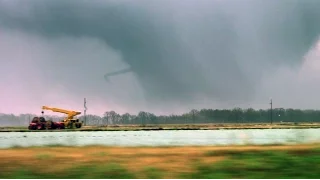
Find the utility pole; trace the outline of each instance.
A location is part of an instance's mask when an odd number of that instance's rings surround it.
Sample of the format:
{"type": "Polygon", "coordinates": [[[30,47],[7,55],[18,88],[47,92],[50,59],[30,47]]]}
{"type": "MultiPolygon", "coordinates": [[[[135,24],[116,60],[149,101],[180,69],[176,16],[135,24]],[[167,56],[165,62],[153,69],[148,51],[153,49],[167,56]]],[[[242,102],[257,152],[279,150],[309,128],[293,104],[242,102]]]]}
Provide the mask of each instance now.
{"type": "Polygon", "coordinates": [[[272,110],[273,112],[272,105],[272,97],[270,100],[271,109],[270,114],[271,125],[273,122],[273,114],[272,110]]]}
{"type": "Polygon", "coordinates": [[[193,124],[195,124],[195,114],[194,110],[192,110],[193,120],[193,124]]]}
{"type": "Polygon", "coordinates": [[[86,102],[86,98],[84,98],[84,125],[88,125],[86,123],[86,109],[87,111],[86,102]]]}

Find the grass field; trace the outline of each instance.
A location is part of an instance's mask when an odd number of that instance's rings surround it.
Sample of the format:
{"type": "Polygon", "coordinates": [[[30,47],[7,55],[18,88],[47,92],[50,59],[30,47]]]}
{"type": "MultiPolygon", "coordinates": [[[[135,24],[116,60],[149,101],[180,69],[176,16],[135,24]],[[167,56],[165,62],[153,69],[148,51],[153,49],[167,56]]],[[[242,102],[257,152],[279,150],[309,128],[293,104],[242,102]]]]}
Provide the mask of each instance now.
{"type": "Polygon", "coordinates": [[[307,145],[293,145],[253,146],[202,147],[103,147],[99,146],[77,147],[41,147],[4,149],[0,150],[0,178],[319,178],[320,160],[320,144],[311,144],[307,145]]]}
{"type": "MultiPolygon", "coordinates": [[[[220,123],[216,124],[212,123],[213,124],[173,124],[151,125],[120,125],[98,126],[84,126],[79,129],[71,129],[59,130],[62,131],[130,131],[153,130],[210,130],[231,129],[297,129],[316,128],[320,128],[320,123],[272,123],[274,124],[266,123],[236,123],[238,124],[232,123],[220,123]]],[[[0,127],[0,132],[28,132],[27,126],[25,127],[0,127]]],[[[58,131],[56,130],[50,130],[53,131],[58,131]]]]}

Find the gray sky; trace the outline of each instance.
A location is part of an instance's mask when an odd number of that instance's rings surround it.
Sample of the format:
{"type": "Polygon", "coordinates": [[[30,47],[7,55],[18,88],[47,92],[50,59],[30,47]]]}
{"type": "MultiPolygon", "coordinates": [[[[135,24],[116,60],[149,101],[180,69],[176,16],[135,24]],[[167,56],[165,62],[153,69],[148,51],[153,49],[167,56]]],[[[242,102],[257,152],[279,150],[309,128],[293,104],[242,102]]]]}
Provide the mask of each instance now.
{"type": "Polygon", "coordinates": [[[126,112],[135,113],[141,110],[162,114],[186,112],[192,108],[231,108],[238,107],[268,108],[269,97],[273,97],[276,107],[295,108],[318,108],[320,104],[317,98],[320,87],[319,83],[319,49],[317,45],[320,32],[320,1],[314,0],[223,0],[111,0],[113,1],[87,0],[0,0],[0,71],[1,97],[0,113],[39,113],[41,106],[45,105],[77,110],[83,110],[83,97],[87,98],[88,113],[101,114],[105,111],[114,110],[121,113],[126,112]],[[120,71],[124,69],[123,73],[110,77],[108,82],[104,78],[105,74],[120,71]]]}

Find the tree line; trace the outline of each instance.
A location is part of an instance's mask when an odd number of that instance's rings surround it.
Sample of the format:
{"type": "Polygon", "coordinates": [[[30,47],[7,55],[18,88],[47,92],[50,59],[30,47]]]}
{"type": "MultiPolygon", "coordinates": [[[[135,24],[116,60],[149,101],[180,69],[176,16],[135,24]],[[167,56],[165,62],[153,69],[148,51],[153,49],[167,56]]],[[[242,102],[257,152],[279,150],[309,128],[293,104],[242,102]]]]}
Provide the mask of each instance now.
{"type": "MultiPolygon", "coordinates": [[[[189,112],[179,115],[156,115],[152,113],[142,111],[135,115],[127,113],[121,114],[114,111],[108,111],[103,114],[103,116],[93,115],[79,116],[78,118],[87,125],[93,125],[102,126],[107,125],[138,124],[142,125],[151,124],[188,124],[211,123],[246,123],[291,122],[320,122],[320,110],[285,109],[281,108],[263,110],[263,109],[256,110],[252,108],[247,109],[235,108],[233,109],[204,109],[198,110],[194,109],[189,112]]],[[[8,114],[0,114],[0,126],[17,126],[26,125],[37,115],[29,114],[22,114],[18,115],[8,114]]],[[[64,116],[45,116],[46,119],[56,121],[60,121],[64,116]]]]}

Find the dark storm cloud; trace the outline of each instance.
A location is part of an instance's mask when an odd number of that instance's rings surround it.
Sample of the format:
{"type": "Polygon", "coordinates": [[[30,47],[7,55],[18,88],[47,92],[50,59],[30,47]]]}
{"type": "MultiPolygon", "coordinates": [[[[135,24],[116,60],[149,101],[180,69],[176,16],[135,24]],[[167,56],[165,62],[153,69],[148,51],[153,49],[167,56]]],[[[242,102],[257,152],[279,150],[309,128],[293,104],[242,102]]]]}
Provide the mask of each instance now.
{"type": "MultiPolygon", "coordinates": [[[[244,102],[253,100],[254,95],[264,73],[271,72],[279,66],[299,66],[304,56],[317,40],[320,30],[320,1],[314,0],[283,0],[279,1],[271,0],[227,0],[223,1],[215,0],[181,0],[165,1],[155,0],[119,0],[115,1],[83,0],[48,0],[2,1],[0,3],[0,27],[8,29],[15,29],[53,39],[60,37],[85,38],[97,38],[121,54],[122,59],[139,81],[148,102],[161,104],[171,102],[192,103],[197,97],[219,102],[244,102]]],[[[72,59],[68,62],[57,59],[50,63],[50,67],[55,68],[55,73],[66,74],[69,70],[70,76],[59,77],[52,75],[52,81],[61,82],[73,93],[90,92],[87,87],[83,87],[80,80],[93,82],[103,76],[95,77],[87,73],[81,73],[81,68],[85,69],[91,59],[72,59]],[[77,63],[77,67],[72,63],[77,63]]],[[[114,67],[115,72],[123,67],[114,67]]],[[[100,89],[99,93],[103,94],[104,89],[100,89]]],[[[92,83],[91,88],[96,85],[92,83]]]]}

